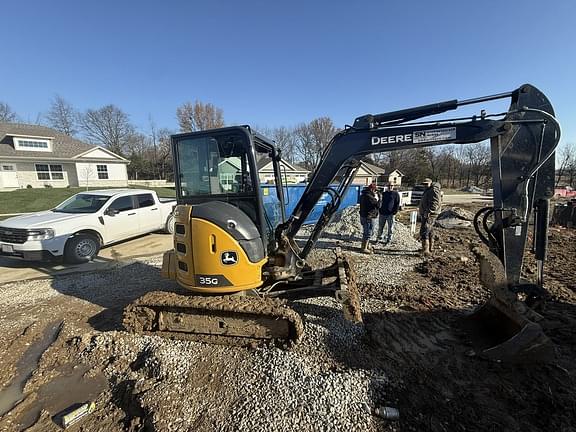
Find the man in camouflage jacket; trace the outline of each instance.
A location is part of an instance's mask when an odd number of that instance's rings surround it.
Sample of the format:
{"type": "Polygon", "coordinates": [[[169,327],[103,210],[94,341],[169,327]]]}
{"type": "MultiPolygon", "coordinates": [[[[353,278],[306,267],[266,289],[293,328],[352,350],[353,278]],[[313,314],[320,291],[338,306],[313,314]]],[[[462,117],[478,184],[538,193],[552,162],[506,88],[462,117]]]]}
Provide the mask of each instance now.
{"type": "Polygon", "coordinates": [[[420,233],[420,238],[422,242],[422,254],[425,256],[430,256],[434,245],[433,229],[435,221],[441,210],[442,197],[441,194],[441,185],[437,182],[432,182],[431,178],[427,178],[421,183],[426,186],[426,188],[422,196],[419,207],[419,212],[421,220],[420,233]]]}

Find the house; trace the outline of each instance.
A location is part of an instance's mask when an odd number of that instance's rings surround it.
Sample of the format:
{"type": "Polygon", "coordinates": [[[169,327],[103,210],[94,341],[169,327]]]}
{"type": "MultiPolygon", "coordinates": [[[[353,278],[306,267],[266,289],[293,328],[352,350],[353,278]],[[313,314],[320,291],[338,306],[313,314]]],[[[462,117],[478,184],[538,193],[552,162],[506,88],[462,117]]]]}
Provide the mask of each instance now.
{"type": "MultiPolygon", "coordinates": [[[[310,171],[295,164],[291,164],[284,160],[280,162],[283,180],[284,179],[284,183],[291,184],[306,182],[310,173],[310,171]]],[[[257,162],[257,166],[259,174],[260,182],[262,184],[274,183],[274,174],[272,161],[269,157],[264,157],[257,162]]]]}
{"type": "Polygon", "coordinates": [[[128,160],[102,147],[88,144],[50,128],[44,126],[12,123],[0,123],[0,189],[55,187],[76,187],[80,186],[101,187],[126,187],[128,182],[127,170],[128,160]]]}
{"type": "Polygon", "coordinates": [[[392,171],[387,175],[388,181],[388,183],[395,185],[397,187],[401,186],[402,182],[402,178],[405,175],[398,170],[396,169],[392,171]]]}
{"type": "Polygon", "coordinates": [[[358,185],[368,185],[374,183],[380,185],[386,182],[384,175],[386,171],[382,168],[364,161],[361,161],[360,166],[352,183],[358,185]]]}

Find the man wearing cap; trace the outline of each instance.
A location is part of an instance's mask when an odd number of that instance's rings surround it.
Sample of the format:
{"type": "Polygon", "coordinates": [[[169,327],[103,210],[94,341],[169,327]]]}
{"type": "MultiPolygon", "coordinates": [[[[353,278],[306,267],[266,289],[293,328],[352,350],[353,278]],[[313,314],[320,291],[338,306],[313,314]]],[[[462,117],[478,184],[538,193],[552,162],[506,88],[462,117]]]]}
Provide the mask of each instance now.
{"type": "Polygon", "coordinates": [[[375,183],[373,183],[361,190],[360,201],[360,219],[363,229],[363,235],[362,239],[361,252],[366,253],[372,253],[369,242],[372,235],[375,223],[378,216],[379,202],[376,190],[377,188],[375,183]]]}
{"type": "Polygon", "coordinates": [[[429,178],[425,178],[422,183],[426,188],[422,196],[419,207],[419,213],[421,218],[420,235],[422,243],[422,254],[425,256],[430,256],[432,252],[434,244],[433,227],[437,217],[441,210],[441,203],[442,199],[441,194],[441,186],[438,182],[434,182],[429,178]]]}

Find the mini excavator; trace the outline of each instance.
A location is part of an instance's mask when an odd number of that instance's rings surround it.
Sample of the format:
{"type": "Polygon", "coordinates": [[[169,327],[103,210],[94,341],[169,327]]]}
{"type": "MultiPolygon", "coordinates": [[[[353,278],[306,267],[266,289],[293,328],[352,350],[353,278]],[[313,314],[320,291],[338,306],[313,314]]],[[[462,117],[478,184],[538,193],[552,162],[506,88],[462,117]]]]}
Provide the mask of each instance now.
{"type": "Polygon", "coordinates": [[[124,325],[130,331],[176,338],[247,346],[270,340],[287,347],[298,341],[304,331],[301,317],[290,305],[289,300],[323,296],[332,296],[342,305],[344,316],[352,322],[361,322],[360,301],[353,269],[340,250],[335,250],[334,264],[322,269],[312,269],[305,260],[337,210],[360,165],[361,158],[372,153],[448,144],[465,144],[490,140],[493,184],[493,205],[479,211],[473,224],[486,247],[475,250],[480,263],[480,280],[491,292],[491,299],[470,318],[487,323],[490,342],[478,350],[479,355],[497,360],[547,359],[554,348],[536,321],[540,316],[529,307],[545,296],[543,285],[543,264],[546,256],[549,200],[554,194],[555,150],[560,138],[560,129],[551,104],[542,92],[528,84],[510,92],[464,100],[452,100],[382,114],[361,116],[334,136],[323,152],[319,163],[291,214],[286,216],[285,174],[282,170],[280,153],[272,141],[255,132],[247,125],[173,135],[172,145],[178,206],[175,210],[174,248],[164,254],[162,275],[176,281],[186,292],[151,292],[138,299],[125,310],[124,325]],[[499,99],[510,99],[508,112],[488,114],[482,109],[479,115],[441,120],[424,118],[467,106],[499,99]],[[537,280],[529,283],[520,277],[529,229],[534,229],[534,247],[538,268],[537,280]],[[330,197],[308,238],[297,243],[296,236],[320,198],[330,197]],[[258,170],[263,160],[272,164],[274,174],[273,193],[265,197],[259,181],[258,170]]]}

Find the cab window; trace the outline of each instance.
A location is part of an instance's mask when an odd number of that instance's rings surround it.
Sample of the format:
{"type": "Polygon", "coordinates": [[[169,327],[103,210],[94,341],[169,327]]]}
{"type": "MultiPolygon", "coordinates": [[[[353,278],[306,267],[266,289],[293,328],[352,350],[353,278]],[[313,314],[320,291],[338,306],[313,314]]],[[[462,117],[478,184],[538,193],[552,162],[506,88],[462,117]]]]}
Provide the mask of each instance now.
{"type": "Polygon", "coordinates": [[[121,212],[134,209],[134,206],[132,196],[124,196],[116,199],[110,204],[109,209],[113,209],[118,211],[121,212]]]}
{"type": "Polygon", "coordinates": [[[139,208],[146,207],[154,206],[155,204],[154,198],[153,198],[152,194],[141,194],[137,195],[138,204],[139,208]]]}

